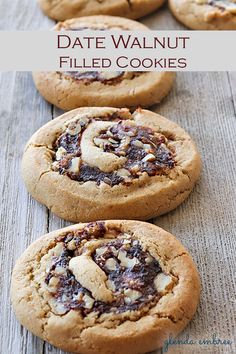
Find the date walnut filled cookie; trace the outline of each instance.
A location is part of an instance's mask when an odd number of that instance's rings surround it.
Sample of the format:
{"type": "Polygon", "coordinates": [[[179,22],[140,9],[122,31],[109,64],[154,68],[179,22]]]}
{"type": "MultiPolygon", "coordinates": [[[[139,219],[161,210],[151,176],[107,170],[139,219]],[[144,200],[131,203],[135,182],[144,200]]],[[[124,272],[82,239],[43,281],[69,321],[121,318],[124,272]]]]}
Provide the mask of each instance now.
{"type": "Polygon", "coordinates": [[[137,219],[146,220],[172,210],[185,200],[191,191],[199,175],[200,169],[200,158],[195,146],[189,135],[176,124],[157,114],[150,111],[139,109],[132,113],[127,109],[107,108],[82,108],[64,114],[48,123],[36,132],[29,141],[24,152],[22,164],[22,174],[28,190],[34,198],[52,210],[56,215],[71,221],[90,221],[102,219],[137,219]]]}
{"type": "Polygon", "coordinates": [[[181,22],[188,27],[192,29],[201,30],[236,30],[236,0],[169,0],[169,5],[171,10],[176,18],[181,22]]]}
{"type": "Polygon", "coordinates": [[[30,246],[18,261],[13,271],[11,291],[12,302],[18,320],[33,333],[63,350],[83,354],[114,354],[127,353],[132,354],[145,353],[160,347],[169,336],[175,336],[183,330],[194,315],[199,301],[200,287],[199,276],[191,257],[176,238],[157,226],[137,221],[106,221],[75,225],[45,235],[30,246]]]}
{"type": "MultiPolygon", "coordinates": [[[[167,95],[171,88],[176,74],[172,72],[126,72],[122,71],[106,72],[96,71],[90,72],[86,71],[38,72],[33,73],[34,82],[41,95],[49,102],[64,110],[69,110],[80,107],[87,106],[104,106],[127,107],[135,107],[140,106],[147,107],[159,102],[167,95]]],[[[96,30],[148,30],[147,27],[137,22],[121,18],[109,16],[93,16],[70,20],[57,24],[54,29],[57,31],[65,31],[69,30],[80,31],[87,29],[96,30]]]]}
{"type": "Polygon", "coordinates": [[[56,20],[64,20],[76,17],[95,15],[108,15],[125,17],[135,19],[142,17],[154,11],[163,5],[165,0],[98,0],[100,1],[94,0],[38,0],[40,6],[46,15],[56,20]]]}

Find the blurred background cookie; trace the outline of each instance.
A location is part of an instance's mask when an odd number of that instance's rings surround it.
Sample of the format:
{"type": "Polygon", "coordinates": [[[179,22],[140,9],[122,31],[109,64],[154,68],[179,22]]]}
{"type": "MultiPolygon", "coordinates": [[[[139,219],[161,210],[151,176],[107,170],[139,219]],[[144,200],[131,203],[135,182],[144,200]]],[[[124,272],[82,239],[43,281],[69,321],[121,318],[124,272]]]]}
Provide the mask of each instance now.
{"type": "Polygon", "coordinates": [[[188,252],[175,237],[157,226],[137,221],[107,221],[76,225],[55,231],[40,238],[27,249],[18,261],[13,272],[11,290],[11,297],[14,310],[20,323],[36,335],[67,352],[86,354],[118,354],[122,353],[137,354],[150,352],[162,346],[169,337],[174,337],[184,329],[195,313],[199,300],[200,282],[197,270],[188,252]]]}
{"type": "Polygon", "coordinates": [[[33,135],[27,145],[23,156],[22,167],[23,178],[28,190],[35,199],[45,205],[61,218],[72,221],[89,221],[103,219],[137,219],[146,220],[172,210],[185,200],[191,191],[200,174],[200,158],[195,146],[189,135],[176,124],[153,112],[139,109],[131,114],[128,109],[106,108],[86,108],[75,110],[67,113],[46,124],[33,135]]]}
{"type": "Polygon", "coordinates": [[[39,4],[45,14],[50,17],[54,19],[59,21],[69,19],[75,17],[87,16],[94,15],[108,15],[125,17],[135,19],[142,17],[156,10],[163,4],[165,0],[102,0],[98,1],[96,0],[39,0],[39,4]]]}
{"type": "MultiPolygon", "coordinates": [[[[173,84],[175,76],[174,72],[127,72],[123,71],[107,72],[88,72],[84,71],[76,72],[34,72],[33,76],[36,87],[40,93],[47,101],[64,110],[69,110],[80,107],[87,106],[103,106],[126,107],[136,107],[138,106],[147,107],[159,102],[168,94],[173,84]]],[[[95,29],[104,30],[114,29],[125,30],[149,30],[146,26],[134,21],[126,19],[109,16],[94,16],[70,20],[57,24],[54,29],[58,31],[71,30],[95,29]]]]}
{"type": "Polygon", "coordinates": [[[201,30],[236,30],[236,0],[169,0],[169,6],[174,16],[181,22],[186,26],[192,29],[201,30]]]}

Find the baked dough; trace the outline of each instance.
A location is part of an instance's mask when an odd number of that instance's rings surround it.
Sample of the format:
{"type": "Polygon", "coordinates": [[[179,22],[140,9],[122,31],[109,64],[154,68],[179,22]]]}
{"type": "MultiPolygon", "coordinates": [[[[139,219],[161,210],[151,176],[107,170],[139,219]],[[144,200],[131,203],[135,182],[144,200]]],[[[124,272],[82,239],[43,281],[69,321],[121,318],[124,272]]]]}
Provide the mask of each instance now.
{"type": "Polygon", "coordinates": [[[172,12],[176,18],[186,26],[192,29],[201,30],[236,30],[236,0],[169,0],[169,6],[172,12]]]}
{"type": "Polygon", "coordinates": [[[13,272],[11,290],[11,297],[14,310],[20,323],[37,336],[66,351],[83,354],[118,354],[122,353],[137,354],[149,352],[162,346],[171,334],[172,338],[184,329],[193,316],[199,301],[200,283],[197,270],[189,254],[175,237],[155,225],[137,221],[107,221],[87,224],[79,224],[55,231],[40,238],[29,247],[17,262],[13,272]]]}
{"type": "MultiPolygon", "coordinates": [[[[69,110],[85,106],[103,106],[126,107],[136,107],[138,106],[147,107],[159,102],[167,95],[171,88],[176,74],[172,72],[127,72],[123,71],[109,72],[94,72],[78,71],[76,72],[37,72],[33,73],[34,82],[39,92],[47,101],[64,110],[69,110]]],[[[54,29],[60,31],[71,30],[95,29],[141,30],[148,30],[147,27],[137,22],[126,19],[109,16],[93,16],[70,20],[57,24],[54,29]]]]}
{"type": "Polygon", "coordinates": [[[150,111],[139,109],[132,113],[127,109],[107,108],[80,108],[67,113],[49,122],[36,132],[29,141],[24,152],[22,164],[22,173],[27,189],[34,198],[49,208],[54,213],[62,218],[75,222],[80,221],[91,221],[103,219],[135,219],[146,220],[172,210],[185,200],[191,191],[200,173],[200,157],[193,142],[187,133],[176,124],[157,114],[150,111]]]}
{"type": "Polygon", "coordinates": [[[50,17],[54,19],[59,21],[77,17],[95,15],[108,15],[125,17],[135,19],[142,17],[152,12],[161,7],[165,0],[98,0],[100,1],[94,0],[39,0],[39,4],[45,14],[50,17]]]}

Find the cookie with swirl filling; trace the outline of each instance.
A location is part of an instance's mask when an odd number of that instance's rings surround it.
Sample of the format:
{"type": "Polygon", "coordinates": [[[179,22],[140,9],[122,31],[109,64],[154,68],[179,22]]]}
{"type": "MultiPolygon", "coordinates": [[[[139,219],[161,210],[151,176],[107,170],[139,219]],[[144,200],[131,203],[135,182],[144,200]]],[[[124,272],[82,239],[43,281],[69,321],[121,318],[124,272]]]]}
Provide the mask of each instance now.
{"type": "Polygon", "coordinates": [[[199,175],[200,169],[200,158],[195,146],[189,135],[176,124],[157,114],[150,111],[139,109],[132,113],[127,109],[107,108],[81,108],[67,113],[48,123],[36,132],[28,142],[23,156],[22,167],[23,178],[28,190],[34,198],[49,208],[57,215],[72,222],[119,218],[146,220],[172,210],[185,200],[191,191],[199,175]]]}
{"type": "MultiPolygon", "coordinates": [[[[96,71],[92,72],[84,71],[69,71],[63,72],[34,72],[33,76],[36,87],[40,93],[47,101],[64,110],[69,110],[85,106],[137,107],[138,106],[147,107],[159,102],[168,94],[173,84],[175,76],[175,72],[127,72],[123,71],[107,72],[96,71]]],[[[68,30],[81,31],[85,29],[102,30],[148,30],[147,27],[137,22],[126,19],[109,16],[93,16],[70,20],[57,24],[54,29],[58,31],[64,31],[68,30]]]]}
{"type": "Polygon", "coordinates": [[[201,30],[236,30],[236,0],[169,0],[169,6],[172,12],[176,18],[186,26],[192,29],[201,30]]]}
{"type": "Polygon", "coordinates": [[[21,324],[37,336],[66,351],[83,354],[118,354],[122,353],[137,354],[150,352],[162,346],[171,334],[172,338],[184,329],[195,313],[199,301],[200,285],[198,273],[192,259],[186,250],[175,237],[157,226],[138,221],[106,221],[71,226],[48,234],[39,239],[28,248],[18,261],[13,272],[11,290],[11,298],[16,315],[21,324]]]}
{"type": "Polygon", "coordinates": [[[128,18],[135,19],[142,17],[154,11],[163,5],[165,0],[98,0],[100,1],[94,0],[39,0],[39,4],[45,14],[50,17],[56,20],[60,21],[76,17],[95,15],[106,15],[119,16],[128,18]]]}

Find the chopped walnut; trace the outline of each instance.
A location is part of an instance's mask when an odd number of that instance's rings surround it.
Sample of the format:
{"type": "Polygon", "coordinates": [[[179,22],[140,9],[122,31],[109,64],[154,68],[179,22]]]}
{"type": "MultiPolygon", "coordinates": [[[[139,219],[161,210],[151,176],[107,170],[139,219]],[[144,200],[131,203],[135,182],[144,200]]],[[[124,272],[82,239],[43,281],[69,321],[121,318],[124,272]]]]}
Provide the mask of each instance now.
{"type": "Polygon", "coordinates": [[[59,147],[59,148],[56,153],[56,159],[57,161],[64,157],[67,153],[66,149],[62,147],[59,147]]]}
{"type": "Polygon", "coordinates": [[[85,308],[90,309],[92,308],[94,303],[94,299],[93,299],[89,296],[85,294],[83,297],[83,300],[85,304],[85,308]]]}
{"type": "Polygon", "coordinates": [[[70,172],[74,173],[78,173],[80,168],[81,159],[78,157],[76,157],[71,160],[71,164],[68,170],[70,172]]]}
{"type": "Polygon", "coordinates": [[[105,264],[106,268],[111,271],[115,270],[117,266],[117,263],[114,258],[111,258],[107,259],[107,260],[105,264]]]}
{"type": "Polygon", "coordinates": [[[132,258],[132,259],[126,256],[127,255],[126,251],[120,250],[118,254],[118,258],[120,261],[121,265],[128,268],[132,268],[137,264],[139,263],[138,259],[136,257],[132,258]]]}
{"type": "Polygon", "coordinates": [[[156,161],[154,160],[156,159],[155,155],[154,155],[150,153],[149,154],[145,156],[142,160],[144,162],[156,161]]]}
{"type": "Polygon", "coordinates": [[[172,277],[163,273],[159,273],[156,277],[154,281],[155,286],[157,290],[160,294],[164,294],[165,293],[172,287],[173,283],[172,277]]]}
{"type": "Polygon", "coordinates": [[[142,296],[142,293],[139,291],[134,290],[130,289],[125,289],[124,292],[125,297],[125,301],[128,305],[129,304],[135,301],[142,296]]]}

